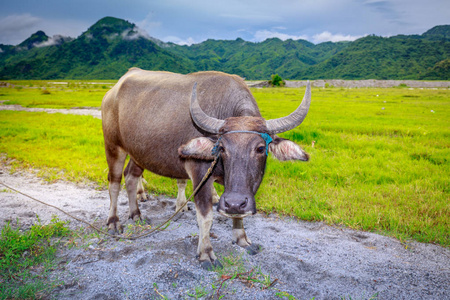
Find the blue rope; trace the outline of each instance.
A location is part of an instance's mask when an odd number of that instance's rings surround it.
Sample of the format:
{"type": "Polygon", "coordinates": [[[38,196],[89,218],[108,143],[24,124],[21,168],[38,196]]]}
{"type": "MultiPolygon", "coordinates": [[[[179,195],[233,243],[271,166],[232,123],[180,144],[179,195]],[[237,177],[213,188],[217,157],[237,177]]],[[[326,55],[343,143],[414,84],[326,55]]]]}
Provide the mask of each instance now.
{"type": "MultiPolygon", "coordinates": [[[[262,137],[266,144],[266,155],[268,155],[269,145],[273,140],[270,136],[270,135],[266,133],[262,133],[254,131],[247,131],[244,130],[240,131],[230,131],[223,134],[236,133],[251,133],[260,135],[262,137]]],[[[212,155],[217,155],[219,151],[219,144],[222,137],[223,136],[220,136],[214,146],[212,150],[212,155]]]]}

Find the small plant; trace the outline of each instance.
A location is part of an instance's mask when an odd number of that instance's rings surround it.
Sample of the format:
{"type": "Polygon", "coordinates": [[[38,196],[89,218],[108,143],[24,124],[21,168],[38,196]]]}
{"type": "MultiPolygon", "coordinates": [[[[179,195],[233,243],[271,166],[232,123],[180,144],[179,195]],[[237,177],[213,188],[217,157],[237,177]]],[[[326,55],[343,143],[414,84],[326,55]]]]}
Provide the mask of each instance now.
{"type": "MultiPolygon", "coordinates": [[[[296,298],[288,293],[284,291],[279,291],[281,292],[277,292],[275,295],[280,298],[286,298],[290,300],[295,300],[296,298]]],[[[310,299],[312,300],[315,298],[310,299]]]]}
{"type": "Polygon", "coordinates": [[[194,289],[194,293],[188,293],[187,295],[196,299],[199,299],[207,295],[208,293],[208,291],[203,287],[195,287],[194,289]]]}
{"type": "Polygon", "coordinates": [[[271,76],[271,80],[269,82],[270,85],[273,86],[277,86],[281,87],[285,86],[285,81],[277,74],[275,74],[271,76]]]}
{"type": "Polygon", "coordinates": [[[400,84],[396,87],[401,88],[409,88],[409,86],[407,84],[403,83],[400,84]]]}
{"type": "Polygon", "coordinates": [[[41,92],[41,94],[46,95],[52,94],[51,93],[49,90],[45,89],[44,88],[41,92]]]}
{"type": "Polygon", "coordinates": [[[61,221],[55,216],[49,225],[41,225],[40,221],[31,227],[29,231],[22,232],[20,228],[14,229],[9,222],[2,228],[0,240],[0,299],[39,298],[46,294],[60,284],[55,281],[51,282],[47,282],[46,275],[52,267],[52,261],[55,255],[56,247],[61,239],[54,241],[53,237],[63,237],[69,235],[71,231],[67,227],[68,222],[61,221]],[[32,272],[31,269],[39,269],[39,272],[32,272]]]}

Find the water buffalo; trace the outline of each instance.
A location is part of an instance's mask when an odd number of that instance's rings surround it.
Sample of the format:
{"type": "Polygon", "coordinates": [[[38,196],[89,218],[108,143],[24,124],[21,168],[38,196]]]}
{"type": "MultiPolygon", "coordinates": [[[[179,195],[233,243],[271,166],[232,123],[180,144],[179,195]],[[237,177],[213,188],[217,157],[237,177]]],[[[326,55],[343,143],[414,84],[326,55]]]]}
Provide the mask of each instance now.
{"type": "Polygon", "coordinates": [[[195,196],[195,204],[199,231],[198,256],[203,268],[220,265],[213,251],[210,240],[210,230],[213,218],[213,181],[224,185],[224,192],[220,198],[217,209],[221,214],[233,218],[233,242],[253,252],[259,250],[245,234],[242,218],[256,213],[255,196],[264,174],[268,152],[280,160],[308,160],[309,156],[294,142],[274,135],[297,127],[306,117],[310,103],[310,87],[308,83],[303,101],[293,113],[286,117],[266,121],[262,117],[252,94],[240,77],[219,72],[201,72],[184,75],[167,72],[155,72],[131,68],[105,96],[102,103],[102,122],[106,156],[109,169],[108,175],[110,199],[110,209],[107,223],[110,231],[115,232],[121,228],[117,214],[117,201],[124,164],[128,154],[130,159],[125,178],[129,202],[130,217],[134,220],[140,219],[140,212],[136,198],[137,188],[144,169],[160,175],[176,179],[183,185],[186,179],[191,179],[194,187],[198,185],[213,160],[213,150],[220,158],[211,176],[195,196]]]}

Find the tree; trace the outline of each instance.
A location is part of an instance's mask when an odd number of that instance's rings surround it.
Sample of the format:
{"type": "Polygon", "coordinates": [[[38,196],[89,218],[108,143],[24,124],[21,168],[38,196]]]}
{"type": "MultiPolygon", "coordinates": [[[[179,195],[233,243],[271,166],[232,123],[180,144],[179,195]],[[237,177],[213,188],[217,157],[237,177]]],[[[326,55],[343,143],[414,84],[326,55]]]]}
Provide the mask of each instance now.
{"type": "Polygon", "coordinates": [[[285,81],[277,74],[273,74],[275,75],[271,75],[271,80],[269,82],[270,85],[273,86],[281,86],[279,87],[285,86],[285,81]]]}

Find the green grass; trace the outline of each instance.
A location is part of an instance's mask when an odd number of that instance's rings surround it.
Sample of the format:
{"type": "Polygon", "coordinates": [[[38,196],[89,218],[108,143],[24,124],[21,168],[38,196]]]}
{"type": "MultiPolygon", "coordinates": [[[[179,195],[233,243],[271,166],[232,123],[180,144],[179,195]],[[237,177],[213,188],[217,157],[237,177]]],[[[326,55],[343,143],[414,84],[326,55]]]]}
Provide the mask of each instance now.
{"type": "Polygon", "coordinates": [[[18,104],[25,107],[48,108],[60,108],[87,107],[100,107],[101,101],[105,93],[114,85],[115,81],[102,80],[89,82],[87,81],[59,80],[51,81],[7,81],[13,85],[9,87],[0,88],[0,101],[7,100],[4,104],[18,104]]]}
{"type": "MultiPolygon", "coordinates": [[[[359,89],[327,88],[313,88],[310,112],[301,126],[279,136],[291,139],[301,145],[311,156],[310,162],[279,162],[269,157],[266,174],[257,196],[257,206],[260,211],[270,212],[274,211],[312,221],[316,220],[390,235],[402,239],[410,239],[450,246],[450,198],[449,193],[450,171],[450,91],[446,89],[371,88],[359,89]]],[[[37,168],[44,177],[51,181],[61,178],[77,181],[91,180],[101,188],[105,188],[107,171],[100,120],[89,117],[54,114],[0,111],[0,153],[7,153],[8,162],[15,168],[37,168]]],[[[286,88],[251,89],[266,119],[281,117],[288,114],[294,110],[303,96],[304,89],[286,88]]],[[[98,98],[89,105],[82,101],[92,96],[85,84],[74,90],[81,104],[73,104],[73,98],[52,99],[58,92],[43,96],[35,89],[37,82],[31,88],[26,85],[8,96],[11,100],[21,93],[34,93],[43,100],[42,107],[100,106],[102,98],[107,89],[98,89],[98,98]]],[[[148,191],[159,194],[176,195],[176,181],[145,172],[148,191]]],[[[0,94],[6,94],[11,88],[0,88],[0,94]]]]}
{"type": "MultiPolygon", "coordinates": [[[[308,164],[278,162],[271,159],[268,164],[267,173],[258,195],[260,209],[267,211],[273,210],[296,216],[306,220],[320,220],[335,224],[342,224],[354,228],[387,233],[400,238],[413,238],[419,241],[440,243],[448,246],[450,242],[449,166],[450,152],[450,111],[449,90],[369,89],[313,89],[313,101],[307,118],[301,127],[280,135],[291,139],[302,145],[311,156],[311,160],[308,164]]],[[[293,99],[301,99],[303,91],[292,89],[259,89],[253,91],[266,118],[275,118],[289,113],[299,103],[293,99]]]]}
{"type": "Polygon", "coordinates": [[[47,277],[55,264],[54,257],[59,242],[53,238],[67,236],[70,232],[66,225],[68,224],[55,218],[47,225],[35,224],[29,230],[23,231],[19,228],[13,228],[9,223],[2,228],[0,240],[0,299],[21,299],[42,298],[60,284],[56,279],[51,280],[47,277]]]}

